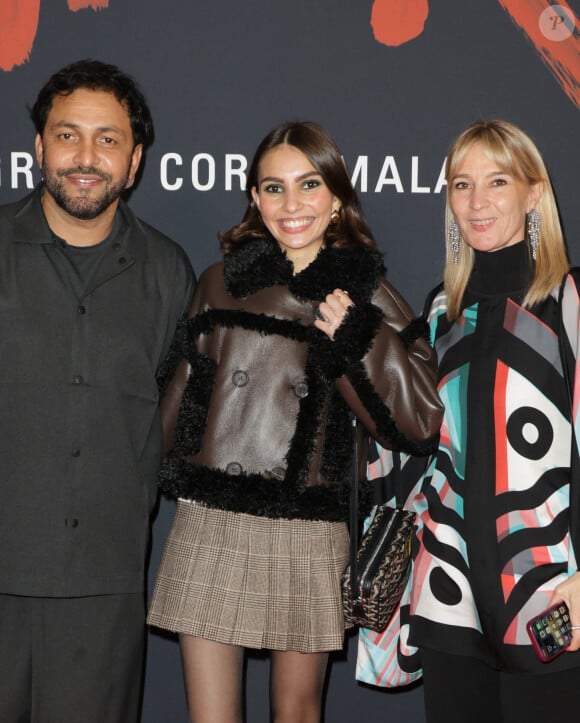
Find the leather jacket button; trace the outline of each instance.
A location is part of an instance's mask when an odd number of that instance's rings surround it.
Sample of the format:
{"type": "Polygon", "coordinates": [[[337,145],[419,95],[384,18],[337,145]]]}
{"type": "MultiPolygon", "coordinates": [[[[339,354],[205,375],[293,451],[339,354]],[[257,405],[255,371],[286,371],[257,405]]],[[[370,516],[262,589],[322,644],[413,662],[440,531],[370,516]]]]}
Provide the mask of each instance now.
{"type": "Polygon", "coordinates": [[[236,462],[232,462],[227,465],[226,469],[226,473],[230,475],[236,476],[241,475],[242,471],[242,465],[236,462]]]}
{"type": "Polygon", "coordinates": [[[299,381],[293,387],[295,395],[299,398],[305,398],[309,392],[307,383],[304,381],[299,381]]]}
{"type": "Polygon", "coordinates": [[[78,312],[81,316],[82,315],[86,314],[86,308],[84,305],[80,305],[78,308],[78,312]]]}
{"type": "Polygon", "coordinates": [[[75,375],[72,380],[75,385],[78,385],[83,383],[83,377],[80,375],[75,375]]]}
{"type": "Polygon", "coordinates": [[[248,375],[246,371],[237,370],[232,376],[232,380],[233,384],[237,387],[241,387],[245,386],[248,382],[248,375]]]}

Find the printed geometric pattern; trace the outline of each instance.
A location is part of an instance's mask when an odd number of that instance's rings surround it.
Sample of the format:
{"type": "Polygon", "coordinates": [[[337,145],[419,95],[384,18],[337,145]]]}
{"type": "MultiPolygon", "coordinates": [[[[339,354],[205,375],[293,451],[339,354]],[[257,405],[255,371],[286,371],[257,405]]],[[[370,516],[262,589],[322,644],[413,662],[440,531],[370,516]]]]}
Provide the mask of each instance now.
{"type": "Polygon", "coordinates": [[[571,462],[580,438],[580,372],[577,364],[580,333],[579,293],[572,277],[562,308],[563,324],[559,327],[557,294],[535,309],[524,309],[509,297],[502,305],[480,301],[466,308],[455,324],[447,321],[444,295],[435,296],[429,319],[440,366],[439,393],[446,409],[438,453],[425,473],[422,493],[414,500],[419,524],[417,536],[421,544],[414,564],[414,592],[411,607],[413,642],[428,639],[431,646],[445,650],[450,627],[462,653],[494,661],[497,655],[521,669],[538,669],[524,625],[533,615],[546,607],[554,587],[576,568],[569,527],[571,462]],[[574,366],[573,426],[558,337],[559,328],[564,328],[574,366]],[[500,629],[494,632],[484,628],[482,613],[500,621],[500,629]]]}

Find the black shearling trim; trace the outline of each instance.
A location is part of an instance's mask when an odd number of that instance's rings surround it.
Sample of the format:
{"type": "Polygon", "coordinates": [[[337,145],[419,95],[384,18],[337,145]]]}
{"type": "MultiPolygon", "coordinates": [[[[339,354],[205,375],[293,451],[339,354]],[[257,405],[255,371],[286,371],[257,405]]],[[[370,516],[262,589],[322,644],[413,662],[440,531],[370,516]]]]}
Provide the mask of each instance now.
{"type": "Polygon", "coordinates": [[[329,246],[322,248],[314,260],[303,270],[294,275],[291,263],[272,237],[250,241],[224,256],[224,279],[228,292],[236,298],[243,298],[265,288],[278,285],[287,285],[291,293],[302,300],[321,301],[337,287],[347,291],[356,305],[370,300],[385,270],[381,253],[361,245],[343,248],[329,246]]]}
{"type": "Polygon", "coordinates": [[[276,285],[286,285],[293,274],[293,265],[282,252],[276,241],[272,238],[252,240],[224,256],[224,279],[227,290],[234,298],[242,298],[252,294],[261,289],[276,285]]]}
{"type": "Polygon", "coordinates": [[[322,300],[335,289],[339,288],[347,292],[356,305],[369,301],[377,287],[385,271],[381,254],[362,246],[337,248],[331,246],[321,250],[316,259],[301,272],[291,278],[288,285],[291,292],[298,297],[304,299],[322,300]]]}
{"type": "Polygon", "coordinates": [[[175,432],[175,443],[173,451],[183,455],[196,454],[200,449],[216,372],[216,365],[214,361],[203,355],[197,353],[190,356],[188,360],[192,368],[181,401],[175,432]]]}
{"type": "Polygon", "coordinates": [[[346,360],[344,356],[338,353],[333,341],[323,332],[318,330],[319,334],[312,342],[310,350],[310,357],[320,376],[329,382],[340,377],[344,374],[346,366],[346,360]]]}
{"type": "Polygon", "coordinates": [[[425,317],[421,316],[414,319],[403,329],[398,333],[399,337],[407,349],[418,339],[423,338],[430,344],[430,331],[428,323],[425,317]]]}
{"type": "Polygon", "coordinates": [[[321,463],[321,471],[325,479],[345,485],[350,484],[354,451],[352,440],[352,429],[348,406],[340,394],[335,392],[332,396],[326,417],[326,426],[324,434],[321,463]]]}
{"type": "MultiPolygon", "coordinates": [[[[348,517],[350,485],[328,484],[308,487],[297,493],[286,482],[267,478],[257,474],[229,475],[223,471],[194,466],[175,456],[171,456],[163,462],[159,476],[161,490],[165,495],[198,501],[214,508],[272,518],[338,521],[345,521],[348,517]]],[[[359,503],[362,514],[368,514],[372,504],[373,494],[372,482],[364,481],[360,485],[359,503]]]]}
{"type": "Polygon", "coordinates": [[[267,314],[250,312],[239,310],[210,309],[195,316],[189,323],[189,333],[193,339],[201,334],[210,334],[218,325],[231,329],[236,327],[258,332],[262,334],[272,335],[276,334],[297,341],[310,342],[314,327],[306,326],[296,321],[288,319],[281,319],[267,314]]]}
{"type": "Polygon", "coordinates": [[[379,397],[367,375],[362,363],[354,362],[348,369],[347,375],[363,404],[375,422],[378,431],[381,436],[392,440],[394,449],[417,455],[426,455],[434,452],[437,448],[438,436],[424,442],[419,442],[410,439],[399,431],[393,419],[390,411],[379,397]]]}
{"type": "Polygon", "coordinates": [[[319,371],[320,375],[329,380],[333,380],[343,375],[351,363],[362,359],[370,348],[382,321],[383,315],[381,309],[369,303],[351,307],[343,323],[339,326],[332,340],[321,331],[317,337],[313,336],[311,352],[312,358],[319,371]]]}
{"type": "Polygon", "coordinates": [[[320,426],[321,416],[324,410],[324,403],[329,391],[327,381],[320,376],[309,354],[305,367],[305,379],[308,386],[308,395],[300,400],[294,435],[290,443],[288,452],[286,456],[287,466],[286,480],[294,489],[299,490],[305,488],[315,447],[316,435],[320,426]]]}
{"type": "Polygon", "coordinates": [[[383,317],[381,309],[370,303],[364,303],[350,308],[345,320],[338,328],[334,336],[334,342],[337,353],[351,360],[360,360],[367,354],[380,327],[383,317]]]}
{"type": "Polygon", "coordinates": [[[178,322],[170,348],[165,358],[161,364],[156,374],[156,380],[161,395],[165,394],[169,383],[175,372],[180,361],[183,357],[188,334],[188,321],[186,317],[182,317],[178,322]]]}

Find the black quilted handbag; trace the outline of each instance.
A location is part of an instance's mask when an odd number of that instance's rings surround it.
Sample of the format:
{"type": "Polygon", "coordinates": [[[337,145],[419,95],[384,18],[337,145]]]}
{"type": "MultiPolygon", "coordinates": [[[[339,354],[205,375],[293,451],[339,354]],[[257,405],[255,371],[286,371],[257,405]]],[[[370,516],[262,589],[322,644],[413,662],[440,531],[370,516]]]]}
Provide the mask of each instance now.
{"type": "MultiPolygon", "coordinates": [[[[355,450],[351,491],[351,528],[350,563],[342,577],[343,607],[346,622],[379,632],[386,627],[401,598],[410,569],[411,555],[411,541],[416,513],[398,507],[394,508],[385,504],[378,506],[370,525],[358,548],[358,480],[355,429],[355,450]]],[[[396,479],[400,477],[400,455],[393,452],[393,471],[396,479]]]]}

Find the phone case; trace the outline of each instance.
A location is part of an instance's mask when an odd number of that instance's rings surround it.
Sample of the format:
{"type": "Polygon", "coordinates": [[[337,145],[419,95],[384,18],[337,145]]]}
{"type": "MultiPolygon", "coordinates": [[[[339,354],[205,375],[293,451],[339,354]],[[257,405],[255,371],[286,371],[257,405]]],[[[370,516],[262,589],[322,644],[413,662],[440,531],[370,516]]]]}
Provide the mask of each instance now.
{"type": "Polygon", "coordinates": [[[570,628],[570,617],[567,605],[563,601],[542,612],[527,623],[526,628],[538,658],[543,662],[549,662],[562,653],[571,642],[572,634],[570,628]]]}

